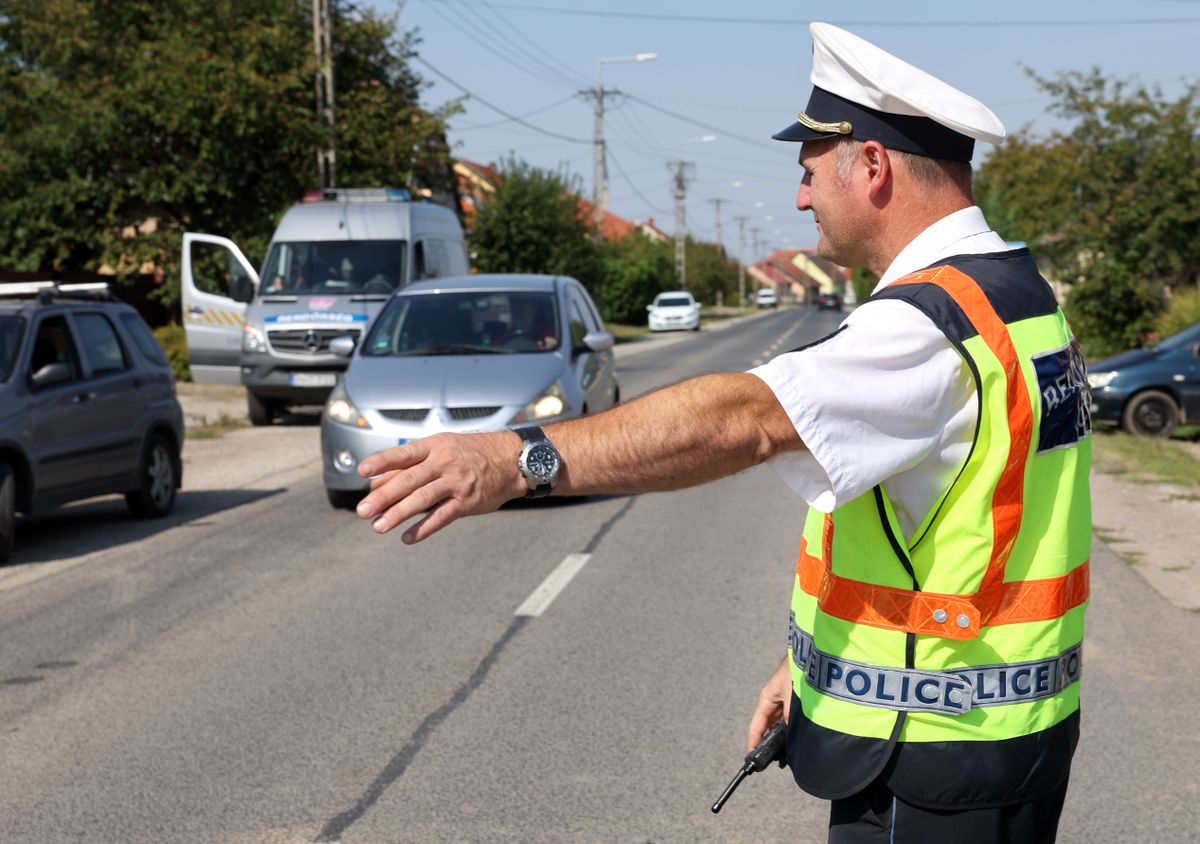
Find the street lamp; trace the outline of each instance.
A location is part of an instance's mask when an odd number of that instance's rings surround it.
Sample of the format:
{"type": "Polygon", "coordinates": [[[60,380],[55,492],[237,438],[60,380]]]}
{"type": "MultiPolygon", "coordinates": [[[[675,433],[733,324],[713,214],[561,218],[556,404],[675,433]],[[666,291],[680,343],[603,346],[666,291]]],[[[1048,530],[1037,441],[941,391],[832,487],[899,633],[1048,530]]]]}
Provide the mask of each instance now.
{"type": "Polygon", "coordinates": [[[657,59],[657,54],[652,52],[644,52],[630,56],[601,58],[597,60],[597,86],[594,93],[595,101],[595,134],[594,149],[595,155],[594,202],[597,226],[608,205],[608,196],[606,184],[606,161],[603,131],[604,97],[606,93],[603,86],[603,65],[609,63],[642,62],[657,59]]]}

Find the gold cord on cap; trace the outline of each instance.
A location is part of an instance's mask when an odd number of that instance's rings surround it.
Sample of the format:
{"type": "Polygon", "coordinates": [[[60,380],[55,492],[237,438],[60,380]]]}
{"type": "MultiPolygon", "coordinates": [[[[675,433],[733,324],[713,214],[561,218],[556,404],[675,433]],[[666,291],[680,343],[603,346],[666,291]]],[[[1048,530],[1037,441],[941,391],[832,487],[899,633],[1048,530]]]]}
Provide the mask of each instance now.
{"type": "Polygon", "coordinates": [[[852,125],[847,121],[841,121],[834,123],[830,123],[817,121],[808,116],[805,112],[800,112],[797,116],[797,121],[807,128],[817,132],[826,133],[833,133],[843,135],[850,135],[852,132],[852,125]]]}

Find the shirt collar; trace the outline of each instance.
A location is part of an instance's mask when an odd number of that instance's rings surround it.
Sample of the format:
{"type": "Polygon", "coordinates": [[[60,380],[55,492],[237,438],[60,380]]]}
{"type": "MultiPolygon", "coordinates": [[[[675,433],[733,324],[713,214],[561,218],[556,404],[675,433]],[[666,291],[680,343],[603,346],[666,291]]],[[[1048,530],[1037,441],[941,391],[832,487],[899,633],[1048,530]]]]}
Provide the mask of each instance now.
{"type": "Polygon", "coordinates": [[[888,267],[873,292],[877,292],[895,280],[932,264],[941,258],[956,254],[955,245],[970,237],[990,233],[990,229],[979,206],[970,206],[947,215],[924,230],[905,246],[888,267]]]}

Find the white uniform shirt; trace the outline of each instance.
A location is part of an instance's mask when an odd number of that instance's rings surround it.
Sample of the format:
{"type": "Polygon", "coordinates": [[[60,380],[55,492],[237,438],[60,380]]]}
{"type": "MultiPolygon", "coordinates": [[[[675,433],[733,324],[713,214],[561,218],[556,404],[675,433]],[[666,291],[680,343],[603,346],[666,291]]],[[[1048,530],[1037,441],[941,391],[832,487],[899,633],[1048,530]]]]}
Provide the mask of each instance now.
{"type": "MultiPolygon", "coordinates": [[[[977,418],[974,380],[960,355],[928,317],[910,304],[892,300],[866,301],[847,316],[840,331],[808,349],[782,354],[764,365],[750,370],[770,387],[790,417],[808,451],[785,453],[771,459],[770,464],[796,493],[817,510],[828,513],[882,482],[908,540],[959,472],[969,452],[977,418]]],[[[1006,252],[1006,243],[989,228],[978,206],[950,214],[922,232],[900,252],[879,281],[876,292],[901,277],[954,255],[1006,252]]]]}

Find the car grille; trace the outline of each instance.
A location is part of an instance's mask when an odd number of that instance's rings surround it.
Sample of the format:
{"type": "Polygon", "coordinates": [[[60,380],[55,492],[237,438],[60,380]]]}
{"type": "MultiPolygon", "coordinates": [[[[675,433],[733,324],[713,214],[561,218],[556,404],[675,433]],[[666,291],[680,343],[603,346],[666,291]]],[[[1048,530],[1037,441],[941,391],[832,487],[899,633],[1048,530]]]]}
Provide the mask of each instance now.
{"type": "Polygon", "coordinates": [[[491,407],[461,407],[448,409],[452,419],[457,420],[463,420],[476,419],[488,417],[496,413],[500,408],[498,405],[491,407]]]}
{"type": "Polygon", "coordinates": [[[416,422],[423,421],[428,414],[429,408],[401,408],[399,409],[384,409],[379,411],[381,415],[387,418],[399,421],[407,421],[416,422]]]}
{"type": "Polygon", "coordinates": [[[335,328],[323,328],[319,329],[297,329],[268,331],[268,338],[271,345],[276,351],[300,354],[311,354],[328,353],[331,339],[342,336],[349,336],[357,341],[361,332],[355,329],[335,328]]]}

